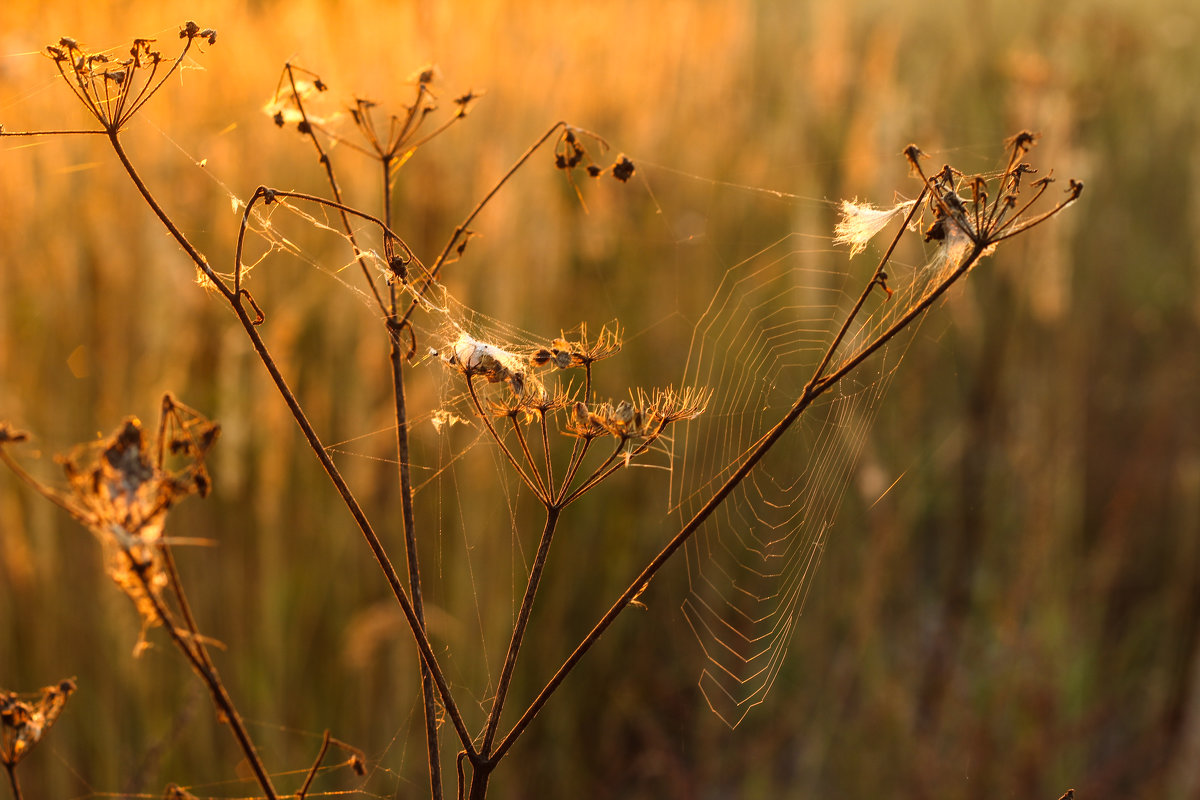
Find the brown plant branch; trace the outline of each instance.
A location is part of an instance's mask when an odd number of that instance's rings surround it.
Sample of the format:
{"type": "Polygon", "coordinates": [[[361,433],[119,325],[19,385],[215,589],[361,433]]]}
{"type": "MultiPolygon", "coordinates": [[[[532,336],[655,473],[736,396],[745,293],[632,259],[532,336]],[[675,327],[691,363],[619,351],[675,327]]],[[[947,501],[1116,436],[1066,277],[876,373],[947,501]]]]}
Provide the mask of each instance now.
{"type": "MultiPolygon", "coordinates": [[[[121,146],[117,134],[109,137],[120,160],[146,202],[171,234],[231,305],[260,360],[263,364],[312,450],[360,529],[401,607],[423,658],[429,666],[448,714],[465,749],[474,752],[470,736],[434,654],[430,643],[393,566],[365,514],[328,453],[280,371],[252,320],[241,303],[239,293],[229,289],[169,217],[140,178],[121,146]]],[[[295,196],[332,205],[330,201],[298,193],[278,193],[283,196],[295,196]]],[[[386,226],[371,216],[349,210],[375,222],[386,230],[386,226]]]]}

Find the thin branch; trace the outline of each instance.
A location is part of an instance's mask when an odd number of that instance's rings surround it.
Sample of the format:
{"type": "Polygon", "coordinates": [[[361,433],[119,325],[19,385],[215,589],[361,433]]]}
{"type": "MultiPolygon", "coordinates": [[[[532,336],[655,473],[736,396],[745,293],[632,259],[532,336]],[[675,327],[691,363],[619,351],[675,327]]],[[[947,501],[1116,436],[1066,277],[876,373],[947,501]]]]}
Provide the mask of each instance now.
{"type": "MultiPolygon", "coordinates": [[[[255,324],[239,301],[240,295],[227,287],[219,278],[204,258],[173,223],[142,181],[121,146],[117,134],[111,134],[109,138],[122,163],[147,203],[192,260],[218,288],[234,310],[260,360],[267,370],[307,441],[365,538],[401,607],[422,657],[429,666],[448,714],[465,749],[475,752],[470,736],[425,632],[419,621],[382,544],[362,509],[315,431],[272,357],[255,324]]],[[[386,229],[377,219],[350,209],[351,213],[373,220],[386,229]]],[[[279,193],[283,195],[311,197],[300,193],[279,193]]],[[[317,201],[333,205],[327,199],[311,198],[317,201]]]]}
{"type": "MultiPolygon", "coordinates": [[[[292,65],[287,63],[285,68],[294,101],[303,121],[301,128],[312,143],[318,155],[318,160],[324,169],[328,183],[336,202],[342,204],[342,195],[330,157],[321,144],[305,110],[301,95],[296,86],[292,65]]],[[[377,288],[357,242],[346,210],[339,209],[344,229],[354,251],[356,259],[381,311],[386,311],[384,301],[377,288]]]]}
{"type": "Polygon", "coordinates": [[[200,638],[192,636],[185,637],[174,622],[173,617],[158,597],[146,575],[148,562],[139,562],[131,556],[132,570],[141,584],[141,590],[153,606],[155,613],[174,642],[187,659],[208,690],[224,721],[228,725],[268,800],[275,800],[278,796],[264,765],[237,709],[223,683],[215,666],[205,651],[200,638]]]}
{"type": "MultiPolygon", "coordinates": [[[[542,145],[552,137],[559,129],[567,126],[566,121],[558,121],[553,126],[526,150],[457,227],[443,249],[433,263],[428,273],[422,280],[422,284],[417,291],[417,296],[422,296],[429,285],[436,281],[451,252],[477,216],[508,181],[542,145]]],[[[416,301],[414,301],[402,317],[402,321],[407,321],[415,309],[416,301]]]]}
{"type": "MultiPolygon", "coordinates": [[[[405,356],[399,340],[400,327],[393,327],[396,316],[396,289],[394,281],[390,288],[390,306],[388,311],[389,339],[389,361],[392,377],[396,432],[396,447],[406,559],[413,610],[417,624],[425,631],[424,607],[415,517],[412,498],[413,493],[410,463],[409,430],[405,389],[402,371],[405,356]]],[[[420,665],[427,759],[432,800],[443,800],[440,742],[434,686],[430,667],[421,658],[420,665]]],[[[385,159],[382,165],[384,173],[384,220],[390,227],[391,217],[390,189],[387,180],[389,162],[385,159]]]]}
{"type": "Polygon", "coordinates": [[[517,658],[522,645],[544,569],[547,562],[550,548],[561,510],[555,506],[549,506],[537,551],[517,617],[491,709],[488,716],[485,733],[479,754],[486,759],[496,735],[501,715],[510,686],[517,658]]]}

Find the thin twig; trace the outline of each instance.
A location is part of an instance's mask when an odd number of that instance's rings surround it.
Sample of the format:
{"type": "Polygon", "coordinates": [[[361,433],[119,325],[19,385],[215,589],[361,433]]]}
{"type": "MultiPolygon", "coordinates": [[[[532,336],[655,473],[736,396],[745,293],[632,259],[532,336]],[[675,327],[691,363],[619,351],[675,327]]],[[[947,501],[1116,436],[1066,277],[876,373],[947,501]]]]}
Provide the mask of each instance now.
{"type": "Polygon", "coordinates": [[[322,763],[330,743],[330,732],[327,728],[324,732],[321,745],[318,752],[317,756],[308,772],[302,785],[296,794],[296,800],[304,800],[311,784],[315,777],[322,763]]]}
{"type": "MultiPolygon", "coordinates": [[[[465,234],[476,217],[499,191],[536,151],[561,128],[568,126],[564,120],[553,124],[549,130],[526,150],[457,227],[443,249],[433,263],[427,275],[422,279],[423,283],[416,292],[417,296],[422,296],[429,285],[436,281],[451,252],[461,237],[465,234]]],[[[415,309],[417,303],[414,299],[400,321],[407,321],[415,309]]]]}
{"type": "MultiPolygon", "coordinates": [[[[398,336],[401,326],[395,326],[397,307],[396,286],[394,280],[390,287],[388,315],[389,348],[389,361],[392,377],[396,432],[396,445],[405,549],[413,613],[417,624],[425,631],[423,596],[415,518],[412,497],[413,492],[410,463],[409,430],[406,397],[402,369],[405,357],[398,336]]],[[[427,759],[432,800],[443,800],[440,742],[434,685],[429,665],[419,658],[421,678],[427,759]]],[[[390,184],[387,177],[391,162],[385,158],[382,162],[384,177],[384,222],[389,228],[392,220],[390,184]]]]}
{"type": "Polygon", "coordinates": [[[208,690],[224,722],[231,730],[268,800],[276,800],[277,795],[267,771],[237,709],[223,683],[215,666],[205,652],[199,637],[184,636],[175,623],[172,615],[156,594],[147,575],[148,562],[139,562],[131,556],[130,559],[143,592],[153,606],[155,613],[174,642],[187,659],[208,690]]]}

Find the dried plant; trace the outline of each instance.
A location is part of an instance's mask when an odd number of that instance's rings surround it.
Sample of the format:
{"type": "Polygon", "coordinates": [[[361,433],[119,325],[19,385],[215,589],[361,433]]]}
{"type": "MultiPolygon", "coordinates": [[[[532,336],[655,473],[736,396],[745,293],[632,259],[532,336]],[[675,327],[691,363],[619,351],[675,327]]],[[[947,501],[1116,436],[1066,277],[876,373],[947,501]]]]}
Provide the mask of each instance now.
{"type": "MultiPolygon", "coordinates": [[[[229,273],[219,273],[188,238],[139,175],[120,141],[120,132],[199,42],[216,43],[216,32],[189,22],[181,30],[182,52],[169,62],[146,40],[136,40],[126,61],[87,53],[69,38],[47,49],[68,87],[102,127],[124,169],[148,206],[189,256],[202,281],[233,309],[243,332],[364,538],[406,619],[419,653],[431,797],[444,795],[441,755],[444,721],[457,741],[457,795],[483,800],[492,774],[565,679],[625,609],[635,604],[663,566],[687,543],[810,406],[915,321],[1001,242],[1049,219],[1079,197],[1082,186],[1071,180],[1065,198],[1045,211],[1033,208],[1050,187],[1050,177],[1026,181],[1035,170],[1022,160],[1036,138],[1025,132],[1012,139],[1007,166],[995,175],[964,175],[949,166],[926,176],[916,145],[904,152],[922,185],[918,198],[884,210],[847,202],[834,237],[856,254],[894,221],[902,224],[790,409],[743,454],[721,483],[630,582],[506,731],[501,722],[553,540],[568,507],[611,476],[652,453],[676,428],[704,414],[712,393],[704,386],[629,389],[624,399],[597,399],[594,372],[621,349],[620,329],[606,326],[592,339],[584,327],[521,350],[447,322],[449,304],[441,281],[443,270],[463,256],[473,221],[516,172],[550,141],[555,168],[628,181],[636,168],[624,155],[605,168],[594,161],[584,141],[608,148],[600,137],[561,121],[527,149],[455,228],[442,250],[425,265],[394,229],[393,193],[399,171],[418,148],[467,115],[477,93],[458,96],[448,117],[426,130],[437,111],[433,70],[423,70],[413,79],[411,100],[397,113],[381,116],[375,102],[356,97],[347,112],[358,138],[336,132],[333,117],[310,114],[309,98],[329,88],[319,76],[289,63],[266,110],[280,127],[294,128],[313,145],[333,198],[260,186],[246,203],[229,273]],[[461,384],[464,407],[434,413],[442,426],[469,418],[478,420],[514,475],[538,500],[544,513],[542,532],[515,617],[501,672],[480,731],[469,726],[426,632],[418,552],[423,538],[413,509],[405,373],[424,345],[461,384]],[[259,332],[269,315],[247,288],[242,253],[259,207],[278,203],[336,212],[383,324],[380,333],[389,346],[406,578],[402,577],[259,332]],[[906,297],[886,324],[862,341],[847,338],[872,294],[895,295],[887,272],[897,243],[921,216],[932,219],[921,233],[936,249],[926,290],[906,297]],[[382,189],[378,216],[354,207],[344,199],[328,147],[333,140],[375,161],[382,189]],[[383,254],[375,253],[359,236],[363,223],[381,237],[383,254]],[[423,341],[428,330],[450,331],[441,340],[423,341]],[[440,320],[440,327],[420,324],[420,314],[440,320]]],[[[164,628],[205,685],[269,799],[279,796],[211,659],[187,603],[164,528],[167,513],[179,500],[210,490],[204,459],[217,438],[218,426],[166,396],[156,437],[149,441],[138,420],[129,418],[110,438],[63,459],[69,489],[59,490],[33,478],[7,450],[27,436],[0,425],[0,460],[94,533],[105,550],[105,570],[134,603],[146,630],[164,628]]],[[[298,796],[304,796],[331,743],[351,753],[349,764],[358,770],[365,760],[360,752],[327,736],[298,796]]],[[[5,715],[5,763],[9,766],[8,719],[5,715]]],[[[188,796],[178,785],[168,795],[188,796]]]]}
{"type": "Polygon", "coordinates": [[[32,694],[22,695],[11,691],[0,689],[0,761],[5,767],[14,798],[20,800],[22,795],[16,775],[16,767],[41,740],[60,715],[69,697],[76,689],[75,679],[66,679],[55,684],[47,686],[32,694]]]}

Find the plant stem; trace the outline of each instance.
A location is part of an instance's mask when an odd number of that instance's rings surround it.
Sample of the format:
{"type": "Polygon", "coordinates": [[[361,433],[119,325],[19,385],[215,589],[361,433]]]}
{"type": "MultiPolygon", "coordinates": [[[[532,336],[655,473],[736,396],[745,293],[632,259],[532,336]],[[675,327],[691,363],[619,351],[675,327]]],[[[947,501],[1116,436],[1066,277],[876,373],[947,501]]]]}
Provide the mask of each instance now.
{"type": "MultiPolygon", "coordinates": [[[[443,249],[430,267],[429,273],[415,293],[422,297],[426,288],[437,279],[453,248],[459,240],[468,230],[470,225],[476,217],[507,182],[542,145],[560,128],[566,126],[566,121],[558,121],[541,137],[527,149],[457,227],[443,249]]],[[[407,321],[417,306],[415,298],[401,319],[402,323],[407,321]]]]}
{"type": "MultiPolygon", "coordinates": [[[[394,326],[397,313],[397,295],[394,281],[390,286],[389,337],[390,345],[389,360],[392,378],[396,428],[396,444],[405,548],[412,606],[417,624],[425,631],[422,587],[413,503],[406,398],[402,369],[404,354],[399,340],[400,328],[394,326]]],[[[443,793],[435,691],[429,666],[419,658],[431,796],[432,800],[441,800],[443,793]]],[[[385,156],[382,160],[384,208],[383,220],[390,230],[392,217],[390,181],[391,160],[385,156]]]]}
{"type": "Polygon", "coordinates": [[[20,787],[15,771],[16,765],[5,762],[5,766],[13,796],[13,800],[23,800],[23,796],[20,787]]]}
{"type": "MultiPolygon", "coordinates": [[[[189,661],[194,671],[205,685],[224,722],[228,725],[268,800],[276,800],[277,795],[270,778],[244,723],[198,635],[192,630],[187,637],[180,630],[173,617],[155,593],[146,575],[147,564],[140,564],[134,561],[134,573],[141,584],[141,589],[153,605],[158,618],[176,645],[189,661]]],[[[175,589],[177,595],[182,595],[182,589],[176,584],[175,589]]],[[[177,574],[171,577],[177,581],[177,574]]]]}
{"type": "MultiPolygon", "coordinates": [[[[342,195],[330,157],[321,144],[314,128],[307,115],[302,96],[296,85],[292,65],[288,63],[285,68],[294,101],[304,124],[307,136],[313,145],[318,155],[318,161],[323,167],[335,202],[342,204],[342,195]]],[[[340,218],[366,282],[381,310],[385,309],[383,301],[360,250],[347,213],[344,209],[339,209],[340,218]]],[[[238,266],[240,271],[240,258],[238,266]]]]}
{"type": "Polygon", "coordinates": [[[546,518],[539,545],[519,610],[491,709],[489,713],[479,759],[472,759],[473,769],[468,797],[472,800],[483,800],[491,774],[500,760],[499,752],[494,758],[488,756],[496,735],[505,701],[511,686],[511,681],[544,570],[555,530],[562,510],[560,506],[548,505],[546,518]]]}
{"type": "Polygon", "coordinates": [[[476,753],[468,731],[455,702],[431,646],[382,544],[362,509],[307,418],[258,332],[257,327],[240,302],[240,293],[228,289],[201,255],[168,216],[143,182],[125,153],[117,134],[108,136],[126,171],[151,209],[189,256],[227,300],[237,316],[259,359],[267,370],[309,445],[365,538],[404,614],[417,645],[437,685],[444,705],[465,750],[472,754],[476,753]]]}
{"type": "Polygon", "coordinates": [[[483,757],[487,757],[495,737],[517,659],[531,614],[542,575],[547,562],[550,548],[561,510],[559,506],[547,506],[546,519],[528,581],[526,591],[522,600],[489,716],[480,753],[483,757]]]}

